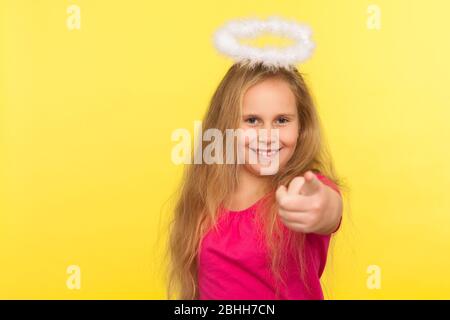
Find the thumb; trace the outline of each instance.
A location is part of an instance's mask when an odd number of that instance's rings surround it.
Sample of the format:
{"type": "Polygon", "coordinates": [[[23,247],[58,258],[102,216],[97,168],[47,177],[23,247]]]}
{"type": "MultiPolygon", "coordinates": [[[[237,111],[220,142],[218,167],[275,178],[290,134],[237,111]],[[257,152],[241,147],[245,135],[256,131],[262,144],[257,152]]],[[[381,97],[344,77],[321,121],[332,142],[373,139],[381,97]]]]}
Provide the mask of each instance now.
{"type": "Polygon", "coordinates": [[[290,182],[287,190],[288,194],[292,195],[296,195],[300,194],[301,189],[305,182],[305,178],[301,176],[298,176],[291,180],[291,182],[290,182]]]}
{"type": "Polygon", "coordinates": [[[304,175],[305,181],[300,191],[301,194],[306,195],[311,195],[319,191],[322,186],[320,181],[319,181],[317,177],[312,171],[308,170],[304,175]]]}

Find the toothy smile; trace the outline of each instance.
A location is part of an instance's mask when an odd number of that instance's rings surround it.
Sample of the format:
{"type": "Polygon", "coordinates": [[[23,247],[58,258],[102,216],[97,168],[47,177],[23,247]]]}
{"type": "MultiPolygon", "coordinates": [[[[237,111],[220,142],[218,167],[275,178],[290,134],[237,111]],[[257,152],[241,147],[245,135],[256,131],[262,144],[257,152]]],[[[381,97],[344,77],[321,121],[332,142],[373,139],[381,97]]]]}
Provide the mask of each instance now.
{"type": "Polygon", "coordinates": [[[282,148],[276,149],[258,149],[248,148],[252,151],[262,157],[272,157],[278,153],[282,148]]]}

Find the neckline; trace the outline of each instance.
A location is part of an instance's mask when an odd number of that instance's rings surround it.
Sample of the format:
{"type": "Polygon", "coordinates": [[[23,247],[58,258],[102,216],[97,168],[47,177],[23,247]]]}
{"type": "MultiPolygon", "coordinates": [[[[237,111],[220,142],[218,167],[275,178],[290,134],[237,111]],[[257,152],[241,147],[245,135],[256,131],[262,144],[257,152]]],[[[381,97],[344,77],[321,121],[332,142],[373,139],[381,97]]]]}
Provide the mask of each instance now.
{"type": "Polygon", "coordinates": [[[247,212],[253,209],[261,202],[270,195],[273,191],[270,191],[264,195],[258,199],[258,200],[248,207],[244,209],[240,210],[229,210],[229,209],[224,207],[223,205],[221,206],[223,210],[229,213],[237,214],[247,212]]]}

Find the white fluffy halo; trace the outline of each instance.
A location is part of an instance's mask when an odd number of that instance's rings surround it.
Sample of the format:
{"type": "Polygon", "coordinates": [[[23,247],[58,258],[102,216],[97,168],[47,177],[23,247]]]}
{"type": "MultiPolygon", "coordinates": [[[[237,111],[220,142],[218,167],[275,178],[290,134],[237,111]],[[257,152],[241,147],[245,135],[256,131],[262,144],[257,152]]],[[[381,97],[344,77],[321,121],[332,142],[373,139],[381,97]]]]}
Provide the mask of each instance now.
{"type": "Polygon", "coordinates": [[[315,45],[310,39],[312,32],[309,26],[277,17],[273,16],[266,20],[250,19],[241,19],[229,21],[214,33],[214,45],[219,52],[230,57],[235,61],[248,64],[252,66],[259,62],[268,67],[278,67],[291,68],[294,64],[302,62],[308,59],[312,54],[315,45]],[[253,39],[264,33],[271,33],[277,36],[291,39],[295,41],[294,45],[285,48],[267,46],[262,48],[250,46],[239,43],[239,39],[253,39]]]}

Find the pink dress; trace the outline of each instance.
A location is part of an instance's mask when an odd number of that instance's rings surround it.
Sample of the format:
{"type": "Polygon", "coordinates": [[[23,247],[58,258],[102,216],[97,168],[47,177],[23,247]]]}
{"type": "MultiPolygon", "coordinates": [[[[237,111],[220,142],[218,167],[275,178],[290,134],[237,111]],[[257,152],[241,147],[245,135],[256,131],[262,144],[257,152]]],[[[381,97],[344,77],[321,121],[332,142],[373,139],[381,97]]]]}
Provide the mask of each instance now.
{"type": "MultiPolygon", "coordinates": [[[[244,210],[240,211],[226,210],[226,214],[222,215],[218,222],[218,233],[213,228],[207,232],[201,241],[198,259],[199,300],[233,300],[237,299],[248,300],[301,300],[305,299],[314,300],[320,300],[324,298],[319,280],[325,267],[329,243],[331,235],[320,235],[311,233],[306,235],[304,247],[307,267],[307,280],[311,289],[307,291],[301,280],[293,258],[288,259],[286,285],[281,291],[278,299],[275,294],[274,281],[267,258],[267,248],[263,245],[255,231],[254,221],[255,213],[261,200],[244,210]]],[[[316,173],[317,177],[324,183],[340,193],[336,185],[330,180],[324,176],[316,173]]],[[[339,229],[340,224],[334,232],[339,229]]]]}

